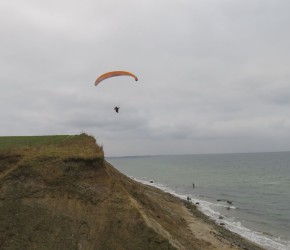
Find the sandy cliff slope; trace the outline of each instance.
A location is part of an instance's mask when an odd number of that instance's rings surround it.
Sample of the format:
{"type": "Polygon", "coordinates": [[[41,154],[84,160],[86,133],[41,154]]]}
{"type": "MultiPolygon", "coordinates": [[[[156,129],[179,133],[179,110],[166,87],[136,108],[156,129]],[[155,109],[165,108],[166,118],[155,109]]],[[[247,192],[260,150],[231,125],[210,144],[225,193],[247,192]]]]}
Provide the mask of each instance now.
{"type": "Polygon", "coordinates": [[[220,249],[260,249],[260,248],[217,226],[201,213],[192,205],[178,199],[157,189],[137,183],[122,174],[104,160],[103,151],[95,142],[93,138],[86,135],[80,135],[58,144],[1,149],[0,154],[0,249],[94,249],[220,249]]]}

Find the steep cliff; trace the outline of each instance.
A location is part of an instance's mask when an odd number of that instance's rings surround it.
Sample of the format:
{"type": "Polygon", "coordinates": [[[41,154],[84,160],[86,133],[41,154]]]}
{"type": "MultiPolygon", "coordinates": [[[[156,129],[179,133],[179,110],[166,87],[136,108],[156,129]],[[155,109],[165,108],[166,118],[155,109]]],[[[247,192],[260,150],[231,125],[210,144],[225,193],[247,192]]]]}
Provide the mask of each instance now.
{"type": "Polygon", "coordinates": [[[71,249],[192,249],[239,249],[238,244],[225,239],[220,232],[211,226],[206,228],[200,218],[194,217],[189,208],[198,211],[192,206],[185,207],[184,202],[170,195],[153,188],[137,183],[119,172],[112,166],[104,160],[104,154],[102,148],[96,144],[95,139],[89,136],[83,135],[69,137],[56,143],[46,143],[35,145],[4,148],[0,149],[0,249],[71,249]]]}

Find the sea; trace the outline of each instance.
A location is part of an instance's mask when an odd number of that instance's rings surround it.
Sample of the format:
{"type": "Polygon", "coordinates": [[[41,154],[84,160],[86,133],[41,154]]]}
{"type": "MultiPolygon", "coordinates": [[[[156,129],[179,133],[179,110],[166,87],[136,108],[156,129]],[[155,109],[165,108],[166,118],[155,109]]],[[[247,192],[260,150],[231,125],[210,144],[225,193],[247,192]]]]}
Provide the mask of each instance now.
{"type": "Polygon", "coordinates": [[[130,157],[107,157],[106,160],[122,173],[144,184],[151,185],[184,199],[190,198],[192,202],[198,206],[201,211],[209,216],[219,224],[223,223],[226,228],[270,250],[290,250],[290,152],[268,152],[263,153],[221,154],[195,155],[138,156],[130,157]]]}

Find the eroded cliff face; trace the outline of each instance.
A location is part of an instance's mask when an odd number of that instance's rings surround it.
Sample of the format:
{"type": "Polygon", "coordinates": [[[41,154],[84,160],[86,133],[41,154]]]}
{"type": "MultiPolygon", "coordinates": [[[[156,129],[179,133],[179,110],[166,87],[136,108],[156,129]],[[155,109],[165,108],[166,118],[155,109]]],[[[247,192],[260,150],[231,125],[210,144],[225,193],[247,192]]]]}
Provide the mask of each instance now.
{"type": "Polygon", "coordinates": [[[194,236],[189,233],[184,220],[171,208],[166,205],[167,199],[169,203],[175,198],[169,195],[163,195],[156,190],[136,183],[120,173],[104,160],[102,149],[96,145],[94,139],[88,136],[82,135],[81,138],[69,140],[59,145],[48,145],[41,147],[30,147],[6,150],[0,151],[0,249],[141,249],[174,249],[178,248],[193,249],[194,236]]]}

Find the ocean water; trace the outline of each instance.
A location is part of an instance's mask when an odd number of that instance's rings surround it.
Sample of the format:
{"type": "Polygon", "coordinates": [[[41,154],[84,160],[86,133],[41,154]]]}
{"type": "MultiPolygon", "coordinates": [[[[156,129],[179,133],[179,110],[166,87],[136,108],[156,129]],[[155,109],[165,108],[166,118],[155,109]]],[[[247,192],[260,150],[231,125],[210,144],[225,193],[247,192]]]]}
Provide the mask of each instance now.
{"type": "Polygon", "coordinates": [[[106,159],[117,169],[128,176],[146,184],[152,185],[185,199],[189,196],[194,203],[199,202],[199,209],[219,223],[223,222],[227,228],[257,243],[267,249],[277,249],[281,250],[290,249],[290,152],[277,152],[273,153],[220,154],[212,155],[189,155],[155,156],[125,157],[110,157],[106,159]]]}

